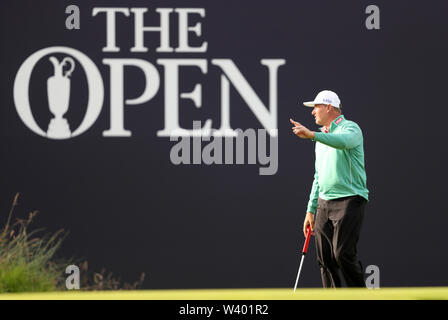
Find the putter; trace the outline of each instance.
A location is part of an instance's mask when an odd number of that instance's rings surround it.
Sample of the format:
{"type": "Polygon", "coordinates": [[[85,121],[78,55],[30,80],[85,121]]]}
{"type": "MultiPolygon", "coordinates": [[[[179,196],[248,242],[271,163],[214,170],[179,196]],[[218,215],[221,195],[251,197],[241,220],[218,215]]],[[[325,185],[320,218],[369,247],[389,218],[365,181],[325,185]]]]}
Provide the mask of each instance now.
{"type": "Polygon", "coordinates": [[[308,246],[310,240],[311,234],[311,229],[309,224],[306,229],[306,238],[302,251],[302,256],[298,272],[294,288],[294,292],[296,292],[296,290],[300,274],[304,260],[305,256],[307,252],[308,246]]]}

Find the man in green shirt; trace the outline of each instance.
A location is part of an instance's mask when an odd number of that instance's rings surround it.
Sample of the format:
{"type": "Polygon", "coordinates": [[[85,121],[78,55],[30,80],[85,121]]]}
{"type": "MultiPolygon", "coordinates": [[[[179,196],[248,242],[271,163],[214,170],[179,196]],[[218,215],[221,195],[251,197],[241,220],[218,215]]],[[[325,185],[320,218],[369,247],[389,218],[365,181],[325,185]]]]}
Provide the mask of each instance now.
{"type": "Polygon", "coordinates": [[[305,106],[313,108],[312,113],[316,123],[321,126],[321,132],[313,132],[297,122],[291,119],[293,133],[303,139],[310,139],[316,142],[315,151],[316,155],[315,164],[315,173],[303,228],[305,236],[307,227],[310,226],[316,238],[317,257],[321,270],[322,281],[324,287],[342,287],[338,269],[342,270],[347,286],[352,287],[365,287],[363,267],[357,257],[357,252],[356,248],[368,199],[368,191],[366,187],[366,176],[364,164],[363,136],[360,127],[354,122],[346,119],[342,114],[340,101],[336,93],[325,89],[319,93],[313,101],[305,102],[305,106]]]}

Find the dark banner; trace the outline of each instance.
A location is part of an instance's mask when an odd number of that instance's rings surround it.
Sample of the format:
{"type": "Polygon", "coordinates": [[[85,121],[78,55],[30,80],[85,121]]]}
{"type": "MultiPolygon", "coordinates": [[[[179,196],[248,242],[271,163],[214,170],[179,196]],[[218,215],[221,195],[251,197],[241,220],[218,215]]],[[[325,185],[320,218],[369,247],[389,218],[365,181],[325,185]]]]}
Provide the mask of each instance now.
{"type": "MultiPolygon", "coordinates": [[[[62,228],[69,231],[59,255],[87,260],[91,269],[107,269],[130,283],[145,273],[144,289],[192,288],[293,288],[304,240],[302,229],[314,175],[314,142],[294,136],[289,119],[294,119],[312,130],[319,131],[309,108],[302,105],[324,88],[338,93],[344,117],[357,123],[362,128],[369,197],[357,252],[367,276],[375,273],[382,286],[447,286],[448,256],[445,235],[448,218],[443,200],[447,175],[445,149],[447,135],[443,122],[448,113],[445,100],[448,45],[446,40],[448,4],[443,1],[205,1],[66,1],[4,0],[0,2],[1,26],[0,220],[5,223],[14,194],[21,192],[16,214],[23,218],[30,210],[39,210],[34,225],[52,231],[62,228]]],[[[321,281],[313,238],[298,287],[321,287],[321,281]]]]}

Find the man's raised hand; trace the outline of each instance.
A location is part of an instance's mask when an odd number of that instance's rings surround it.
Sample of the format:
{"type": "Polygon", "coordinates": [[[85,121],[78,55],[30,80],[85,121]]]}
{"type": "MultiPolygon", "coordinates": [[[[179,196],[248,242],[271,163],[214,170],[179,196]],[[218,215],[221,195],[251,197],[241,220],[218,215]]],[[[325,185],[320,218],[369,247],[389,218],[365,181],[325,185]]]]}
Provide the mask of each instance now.
{"type": "Polygon", "coordinates": [[[290,118],[290,122],[295,126],[293,128],[292,126],[293,133],[299,137],[305,139],[310,139],[314,138],[314,132],[311,131],[304,126],[302,125],[298,122],[291,119],[290,118]]]}

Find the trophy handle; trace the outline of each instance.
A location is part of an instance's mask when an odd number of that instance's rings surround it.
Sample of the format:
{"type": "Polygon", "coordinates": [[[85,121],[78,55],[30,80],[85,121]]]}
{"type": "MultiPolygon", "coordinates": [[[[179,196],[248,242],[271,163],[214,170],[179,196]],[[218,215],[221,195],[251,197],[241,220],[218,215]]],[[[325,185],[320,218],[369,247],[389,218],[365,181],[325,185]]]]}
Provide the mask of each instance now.
{"type": "Polygon", "coordinates": [[[74,69],[75,64],[73,59],[70,57],[66,57],[62,60],[61,65],[64,66],[68,62],[70,65],[70,69],[66,71],[65,76],[65,77],[69,77],[73,71],[74,69]]]}

